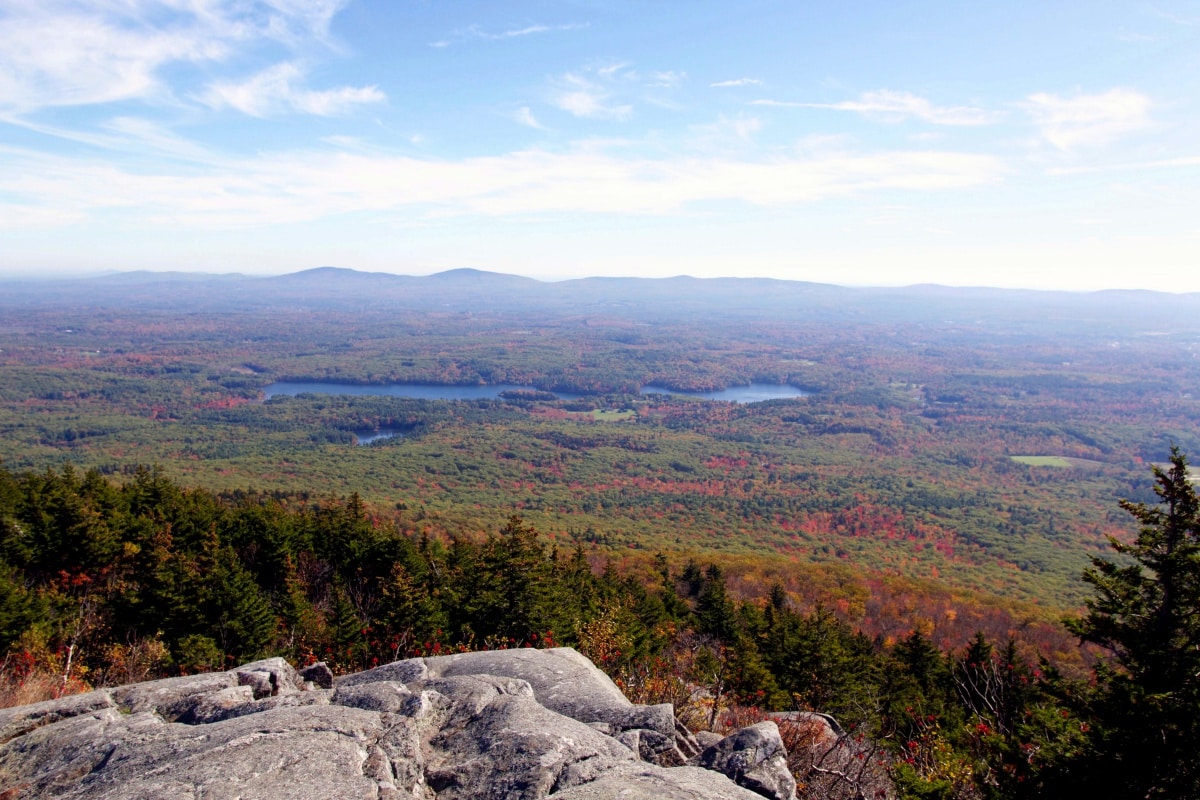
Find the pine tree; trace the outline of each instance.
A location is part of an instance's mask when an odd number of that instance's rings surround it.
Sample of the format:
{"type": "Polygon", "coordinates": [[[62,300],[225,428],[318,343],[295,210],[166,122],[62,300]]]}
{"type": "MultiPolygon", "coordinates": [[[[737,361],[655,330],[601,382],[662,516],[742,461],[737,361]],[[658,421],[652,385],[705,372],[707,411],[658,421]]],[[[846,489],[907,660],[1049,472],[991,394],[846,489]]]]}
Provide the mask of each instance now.
{"type": "Polygon", "coordinates": [[[444,615],[435,599],[429,595],[424,586],[401,564],[397,562],[383,591],[383,642],[388,660],[396,660],[417,654],[423,641],[434,638],[436,632],[445,625],[444,615]]]}
{"type": "Polygon", "coordinates": [[[1111,546],[1122,558],[1118,561],[1096,557],[1083,578],[1095,591],[1084,616],[1068,625],[1085,642],[1100,646],[1111,655],[1096,668],[1095,689],[1076,695],[1076,706],[1090,730],[1087,752],[1066,766],[1064,776],[1078,796],[1102,796],[1110,798],[1169,798],[1200,797],[1200,766],[1194,754],[1200,742],[1200,503],[1188,478],[1186,457],[1173,447],[1169,469],[1154,468],[1158,506],[1125,502],[1121,504],[1141,525],[1136,539],[1128,544],[1112,539],[1111,546]]]}
{"type": "Polygon", "coordinates": [[[273,610],[247,570],[242,566],[230,548],[224,548],[211,578],[215,590],[212,595],[214,632],[224,651],[237,663],[256,658],[266,652],[277,629],[277,623],[273,610]]]}
{"type": "Polygon", "coordinates": [[[498,635],[507,637],[517,643],[526,642],[532,634],[544,629],[547,567],[546,557],[538,540],[537,531],[517,516],[512,516],[497,538],[493,568],[501,584],[499,614],[495,630],[498,635]]]}
{"type": "Polygon", "coordinates": [[[341,671],[350,671],[363,668],[367,650],[362,621],[348,598],[344,587],[335,584],[331,595],[326,624],[329,647],[325,660],[332,662],[333,669],[341,671]]]}
{"type": "Polygon", "coordinates": [[[727,645],[735,643],[739,639],[739,634],[734,605],[728,596],[723,571],[714,563],[705,571],[703,583],[698,593],[696,608],[697,628],[700,632],[714,636],[727,645]]]}

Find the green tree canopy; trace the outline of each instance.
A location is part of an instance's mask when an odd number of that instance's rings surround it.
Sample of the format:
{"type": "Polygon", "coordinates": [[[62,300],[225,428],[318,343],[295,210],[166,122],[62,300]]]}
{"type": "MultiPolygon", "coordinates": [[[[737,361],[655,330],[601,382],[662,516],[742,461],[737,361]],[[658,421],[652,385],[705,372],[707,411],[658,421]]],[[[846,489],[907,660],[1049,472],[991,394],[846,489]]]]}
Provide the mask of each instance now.
{"type": "Polygon", "coordinates": [[[1154,467],[1158,505],[1126,502],[1121,505],[1141,524],[1134,542],[1110,541],[1120,559],[1095,558],[1083,578],[1095,589],[1084,616],[1068,625],[1085,642],[1098,645],[1112,656],[1097,667],[1095,687],[1077,694],[1076,704],[1085,725],[1092,725],[1085,753],[1068,765],[1060,795],[1117,798],[1171,798],[1200,797],[1200,764],[1195,757],[1200,738],[1200,503],[1189,479],[1186,457],[1173,447],[1169,469],[1154,467]]]}

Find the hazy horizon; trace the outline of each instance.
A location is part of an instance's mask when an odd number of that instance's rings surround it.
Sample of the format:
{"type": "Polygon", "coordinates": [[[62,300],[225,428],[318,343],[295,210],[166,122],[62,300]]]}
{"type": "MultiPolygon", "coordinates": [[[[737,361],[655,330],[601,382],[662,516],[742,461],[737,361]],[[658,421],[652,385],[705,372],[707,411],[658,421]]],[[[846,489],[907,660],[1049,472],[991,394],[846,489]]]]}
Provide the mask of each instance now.
{"type": "Polygon", "coordinates": [[[433,272],[416,273],[381,270],[362,270],[332,265],[322,265],[278,272],[256,272],[150,269],[112,270],[72,273],[36,274],[0,274],[0,281],[6,280],[31,283],[96,279],[126,275],[182,275],[218,278],[274,278],[321,270],[334,270],[355,272],[360,274],[418,278],[468,271],[508,277],[526,278],[537,282],[550,284],[593,279],[625,279],[666,280],[683,278],[703,281],[728,279],[743,280],[774,280],[816,284],[848,289],[911,289],[928,288],[997,291],[1020,291],[1081,294],[1116,291],[1153,292],[1176,295],[1198,294],[1198,290],[1176,290],[1131,288],[1063,289],[993,286],[981,284],[952,284],[928,282],[877,284],[862,284],[832,281],[811,281],[806,279],[747,274],[702,276],[685,274],[650,276],[608,275],[599,274],[552,277],[481,269],[473,267],[453,267],[433,272]]]}

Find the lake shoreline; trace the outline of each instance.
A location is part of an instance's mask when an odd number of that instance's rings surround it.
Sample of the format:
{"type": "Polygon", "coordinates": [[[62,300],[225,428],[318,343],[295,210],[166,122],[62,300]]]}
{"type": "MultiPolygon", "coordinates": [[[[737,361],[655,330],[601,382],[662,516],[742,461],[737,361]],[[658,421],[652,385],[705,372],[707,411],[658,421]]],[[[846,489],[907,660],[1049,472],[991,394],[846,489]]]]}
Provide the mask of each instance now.
{"type": "MultiPolygon", "coordinates": [[[[480,385],[419,384],[415,383],[377,384],[357,384],[315,381],[277,381],[263,388],[266,400],[280,395],[293,396],[306,393],[327,395],[386,396],[410,399],[457,400],[504,399],[505,394],[518,396],[523,393],[549,394],[562,401],[580,400],[588,395],[541,389],[537,387],[508,384],[480,385]]],[[[659,385],[650,384],[640,387],[639,395],[658,394],[704,400],[745,404],[778,399],[796,399],[811,396],[812,393],[787,384],[752,383],[709,392],[692,392],[675,390],[659,385]]]]}

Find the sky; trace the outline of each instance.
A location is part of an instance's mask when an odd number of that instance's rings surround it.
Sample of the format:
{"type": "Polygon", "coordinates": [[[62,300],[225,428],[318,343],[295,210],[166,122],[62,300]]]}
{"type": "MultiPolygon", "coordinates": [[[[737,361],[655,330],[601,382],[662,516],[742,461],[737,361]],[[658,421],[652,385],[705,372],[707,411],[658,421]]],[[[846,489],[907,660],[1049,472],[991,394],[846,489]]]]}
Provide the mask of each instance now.
{"type": "Polygon", "coordinates": [[[589,276],[757,276],[853,285],[939,284],[1085,290],[1116,288],[1200,291],[1200,0],[937,2],[636,0],[0,0],[0,276],[73,276],[131,269],[280,274],[324,265],[414,275],[470,267],[552,280],[589,276]]]}

